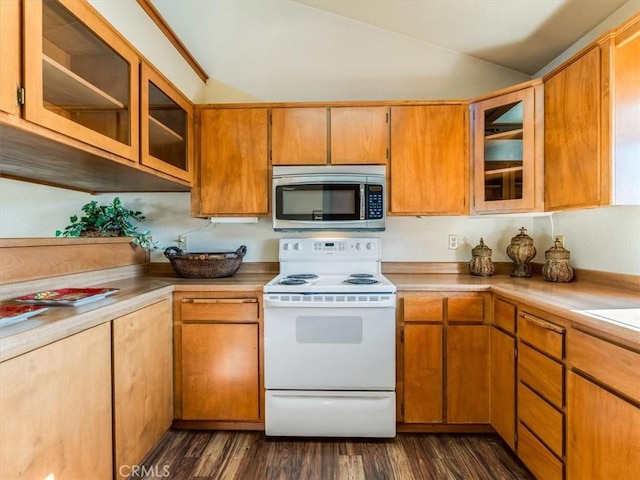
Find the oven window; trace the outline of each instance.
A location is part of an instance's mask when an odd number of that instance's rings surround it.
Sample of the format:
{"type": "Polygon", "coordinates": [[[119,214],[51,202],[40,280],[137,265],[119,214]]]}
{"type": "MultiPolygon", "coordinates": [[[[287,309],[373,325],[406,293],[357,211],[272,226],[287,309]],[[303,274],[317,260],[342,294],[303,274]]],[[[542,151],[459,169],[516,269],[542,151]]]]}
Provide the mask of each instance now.
{"type": "Polygon", "coordinates": [[[362,317],[358,316],[298,316],[296,319],[296,343],[319,344],[358,344],[362,343],[363,335],[363,326],[362,317]]]}
{"type": "Polygon", "coordinates": [[[276,187],[276,218],[287,220],[358,220],[360,216],[360,184],[325,184],[323,185],[292,185],[276,187]]]}

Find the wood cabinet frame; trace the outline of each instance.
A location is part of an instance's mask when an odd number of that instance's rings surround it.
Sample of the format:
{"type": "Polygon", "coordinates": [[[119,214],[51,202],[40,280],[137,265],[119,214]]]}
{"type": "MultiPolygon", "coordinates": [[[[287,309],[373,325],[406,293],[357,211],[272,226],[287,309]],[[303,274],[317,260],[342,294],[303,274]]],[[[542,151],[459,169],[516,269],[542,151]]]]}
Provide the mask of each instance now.
{"type": "Polygon", "coordinates": [[[400,295],[398,311],[397,394],[399,431],[454,431],[477,432],[490,431],[489,376],[489,307],[488,294],[471,292],[407,292],[400,295]]]}
{"type": "Polygon", "coordinates": [[[24,2],[24,62],[26,99],[25,104],[25,119],[103,149],[137,163],[139,158],[139,65],[140,59],[136,51],[127,43],[122,38],[87,2],[79,2],[71,0],[60,0],[59,4],[76,17],[100,39],[104,41],[116,53],[129,64],[129,76],[127,80],[130,97],[128,102],[129,122],[129,144],[125,144],[79,124],[53,112],[44,107],[43,76],[43,34],[42,30],[43,12],[43,5],[41,1],[32,1],[24,2]]]}
{"type": "Polygon", "coordinates": [[[140,91],[141,151],[140,163],[143,165],[191,183],[193,178],[194,136],[193,126],[194,118],[194,105],[162,75],[155,69],[143,61],[141,67],[140,91]],[[152,120],[150,113],[149,82],[155,84],[158,89],[185,111],[186,133],[182,139],[174,132],[152,120]],[[166,131],[168,136],[173,136],[185,142],[185,169],[172,165],[152,155],[150,149],[149,137],[152,121],[159,126],[155,127],[166,131]]]}
{"type": "MultiPolygon", "coordinates": [[[[263,329],[262,289],[258,290],[220,291],[183,291],[174,293],[173,304],[174,326],[173,324],[174,352],[174,426],[180,428],[200,428],[250,430],[264,430],[264,402],[263,329]],[[183,371],[184,367],[182,346],[183,342],[183,302],[190,302],[192,306],[188,325],[203,329],[208,326],[251,327],[257,329],[256,343],[255,390],[257,397],[257,416],[245,420],[220,418],[214,419],[185,419],[183,399],[183,371]],[[213,317],[208,313],[207,305],[214,301],[221,306],[213,317]]],[[[227,392],[225,398],[229,398],[227,392]]]]}
{"type": "Polygon", "coordinates": [[[499,213],[543,211],[544,173],[543,155],[544,143],[543,89],[541,79],[529,82],[505,89],[474,100],[471,106],[472,112],[473,135],[472,188],[472,213],[499,213]],[[490,109],[522,101],[523,107],[522,152],[522,198],[490,201],[485,199],[485,111],[490,109]]]}

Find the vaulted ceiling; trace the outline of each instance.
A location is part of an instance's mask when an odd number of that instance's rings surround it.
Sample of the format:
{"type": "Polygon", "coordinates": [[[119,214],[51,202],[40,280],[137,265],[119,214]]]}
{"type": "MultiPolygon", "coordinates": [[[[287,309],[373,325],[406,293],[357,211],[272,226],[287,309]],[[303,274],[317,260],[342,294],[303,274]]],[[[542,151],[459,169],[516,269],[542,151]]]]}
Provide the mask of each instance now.
{"type": "Polygon", "coordinates": [[[266,35],[276,35],[273,22],[266,15],[262,26],[252,22],[244,23],[243,12],[268,9],[270,4],[278,4],[278,11],[282,11],[282,4],[290,2],[297,4],[320,16],[330,14],[434,45],[495,64],[528,75],[533,75],[625,3],[627,0],[180,0],[153,0],[154,5],[208,73],[216,70],[216,55],[228,55],[233,53],[220,53],[223,49],[233,52],[234,45],[221,43],[212,25],[212,18],[236,23],[243,36],[259,39],[266,35]],[[208,47],[211,54],[205,54],[208,47]]]}

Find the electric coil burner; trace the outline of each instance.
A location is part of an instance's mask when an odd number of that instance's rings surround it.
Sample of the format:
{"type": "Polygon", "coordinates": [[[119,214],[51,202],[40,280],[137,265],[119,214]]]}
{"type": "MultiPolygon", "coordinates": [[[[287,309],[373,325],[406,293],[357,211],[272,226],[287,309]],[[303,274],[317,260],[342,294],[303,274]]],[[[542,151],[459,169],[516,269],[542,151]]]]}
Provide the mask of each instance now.
{"type": "Polygon", "coordinates": [[[312,436],[395,437],[395,326],[396,288],[381,272],[381,240],[374,238],[306,239],[281,239],[279,244],[280,274],[264,286],[265,400],[265,431],[269,436],[312,436]]]}

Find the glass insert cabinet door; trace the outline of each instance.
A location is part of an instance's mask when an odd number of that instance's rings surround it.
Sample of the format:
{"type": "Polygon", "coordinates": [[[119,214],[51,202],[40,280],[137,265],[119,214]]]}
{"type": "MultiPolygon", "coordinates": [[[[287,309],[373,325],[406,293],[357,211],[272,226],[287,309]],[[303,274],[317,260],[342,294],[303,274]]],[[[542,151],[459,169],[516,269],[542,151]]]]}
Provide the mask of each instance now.
{"type": "Polygon", "coordinates": [[[141,73],[141,143],[142,151],[141,164],[189,182],[192,180],[192,146],[193,106],[189,100],[185,97],[160,74],[150,66],[143,62],[141,73]]]}
{"type": "Polygon", "coordinates": [[[473,104],[474,140],[474,211],[479,212],[512,211],[530,210],[535,207],[535,192],[534,163],[535,159],[534,136],[534,90],[524,89],[489,99],[473,104]]]}
{"type": "Polygon", "coordinates": [[[44,0],[24,2],[25,14],[25,115],[28,120],[134,161],[138,161],[139,143],[139,99],[138,95],[139,59],[133,49],[85,2],[44,0]]]}

